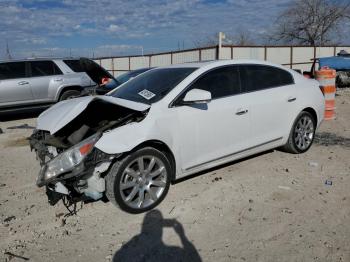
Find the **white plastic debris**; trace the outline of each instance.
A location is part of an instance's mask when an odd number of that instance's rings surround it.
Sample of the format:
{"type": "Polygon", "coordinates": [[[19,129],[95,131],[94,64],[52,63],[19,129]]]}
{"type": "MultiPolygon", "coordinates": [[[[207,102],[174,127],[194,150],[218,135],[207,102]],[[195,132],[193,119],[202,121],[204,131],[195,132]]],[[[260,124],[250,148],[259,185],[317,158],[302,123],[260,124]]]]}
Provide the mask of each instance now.
{"type": "Polygon", "coordinates": [[[287,190],[291,190],[291,188],[287,186],[278,186],[279,189],[287,190]]]}
{"type": "Polygon", "coordinates": [[[309,162],[309,164],[308,162],[309,166],[314,167],[318,167],[319,164],[316,162],[309,162]]]}

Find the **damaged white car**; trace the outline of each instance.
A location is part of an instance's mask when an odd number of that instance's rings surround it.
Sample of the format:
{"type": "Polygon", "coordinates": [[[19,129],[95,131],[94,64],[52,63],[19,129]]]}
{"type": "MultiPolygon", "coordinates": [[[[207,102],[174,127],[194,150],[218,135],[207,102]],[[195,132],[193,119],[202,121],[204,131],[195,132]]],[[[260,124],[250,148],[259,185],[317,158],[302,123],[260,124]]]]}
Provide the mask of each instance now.
{"type": "Polygon", "coordinates": [[[46,186],[50,204],[54,204],[61,199],[73,203],[82,200],[108,199],[125,211],[132,213],[140,213],[153,208],[164,199],[172,182],[179,178],[241,158],[274,148],[281,147],[292,153],[303,153],[309,149],[313,141],[315,131],[323,119],[324,107],[324,98],[317,81],[308,79],[297,73],[281,66],[265,62],[249,60],[227,60],[184,64],[152,69],[129,81],[104,96],[92,96],[78,98],[58,103],[40,115],[37,121],[37,127],[30,139],[31,146],[36,152],[42,166],[37,182],[38,187],[46,186]]]}

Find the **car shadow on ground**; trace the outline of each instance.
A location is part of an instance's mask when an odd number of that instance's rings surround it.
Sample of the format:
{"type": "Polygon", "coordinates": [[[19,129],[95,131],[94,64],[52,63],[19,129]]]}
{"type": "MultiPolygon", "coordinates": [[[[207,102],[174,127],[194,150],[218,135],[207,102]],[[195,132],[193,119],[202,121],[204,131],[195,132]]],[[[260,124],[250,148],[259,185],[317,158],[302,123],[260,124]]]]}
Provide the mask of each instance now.
{"type": "Polygon", "coordinates": [[[114,253],[113,262],[126,261],[130,262],[143,261],[151,261],[153,262],[164,261],[168,262],[173,261],[189,261],[193,262],[202,261],[196,248],[187,238],[182,224],[175,219],[164,219],[161,212],[158,209],[149,211],[145,216],[142,225],[142,229],[140,233],[132,238],[117,251],[114,253]],[[163,228],[167,227],[173,228],[175,232],[179,237],[183,247],[171,246],[166,245],[162,240],[163,228]]]}
{"type": "Polygon", "coordinates": [[[23,109],[17,109],[13,111],[1,111],[0,109],[0,122],[4,122],[8,121],[19,120],[25,119],[38,117],[40,113],[41,113],[46,109],[49,107],[41,107],[39,108],[33,108],[27,109],[29,108],[23,109]]]}

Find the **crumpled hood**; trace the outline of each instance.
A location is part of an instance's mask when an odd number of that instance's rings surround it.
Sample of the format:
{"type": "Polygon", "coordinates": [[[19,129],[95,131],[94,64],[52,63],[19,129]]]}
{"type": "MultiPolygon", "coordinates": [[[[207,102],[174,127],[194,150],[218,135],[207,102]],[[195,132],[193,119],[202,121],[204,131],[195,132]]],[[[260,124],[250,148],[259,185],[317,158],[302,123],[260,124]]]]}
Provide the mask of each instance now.
{"type": "MultiPolygon", "coordinates": [[[[85,96],[87,97],[82,97],[63,101],[56,104],[40,114],[37,120],[37,129],[42,130],[49,131],[52,135],[58,131],[65,126],[83,112],[91,102],[98,99],[114,104],[137,111],[144,111],[151,107],[149,105],[145,104],[122,99],[109,96],[85,96]]],[[[103,112],[100,113],[103,114],[103,112]]]]}

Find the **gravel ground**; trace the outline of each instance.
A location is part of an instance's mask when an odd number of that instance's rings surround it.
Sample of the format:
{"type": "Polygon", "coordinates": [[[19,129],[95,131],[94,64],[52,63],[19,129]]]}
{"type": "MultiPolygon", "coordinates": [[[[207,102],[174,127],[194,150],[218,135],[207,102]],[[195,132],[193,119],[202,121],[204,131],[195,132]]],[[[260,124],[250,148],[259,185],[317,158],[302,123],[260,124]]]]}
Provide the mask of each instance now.
{"type": "Polygon", "coordinates": [[[350,261],[350,89],[339,91],[336,98],[337,110],[337,120],[324,122],[317,134],[315,143],[307,153],[300,155],[292,155],[275,150],[217,168],[177,183],[171,187],[168,195],[158,209],[146,214],[132,215],[123,212],[109,203],[97,202],[83,205],[76,216],[69,216],[61,203],[54,207],[48,205],[44,190],[35,187],[35,180],[40,166],[29,149],[26,139],[32,132],[31,127],[35,125],[35,118],[0,122],[0,127],[4,133],[0,134],[0,261],[165,261],[350,261]],[[16,125],[23,128],[8,129],[16,125]]]}

